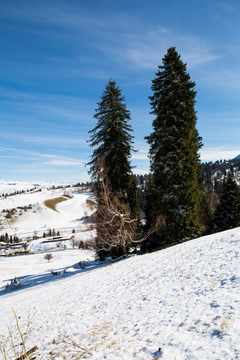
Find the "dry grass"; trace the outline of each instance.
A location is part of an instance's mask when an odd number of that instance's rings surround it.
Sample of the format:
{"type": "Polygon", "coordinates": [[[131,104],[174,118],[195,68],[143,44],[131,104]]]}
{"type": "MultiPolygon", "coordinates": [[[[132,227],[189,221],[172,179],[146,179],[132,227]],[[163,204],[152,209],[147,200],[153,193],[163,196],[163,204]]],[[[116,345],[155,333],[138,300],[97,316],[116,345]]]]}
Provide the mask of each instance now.
{"type": "MultiPolygon", "coordinates": [[[[18,319],[19,318],[12,307],[13,314],[15,319],[16,331],[10,329],[8,334],[7,341],[0,341],[0,357],[2,354],[2,360],[37,360],[41,355],[41,350],[35,344],[29,349],[29,341],[27,341],[31,334],[30,324],[32,326],[32,322],[29,318],[24,330],[21,329],[18,319]]],[[[49,348],[48,354],[50,355],[49,360],[56,358],[66,360],[72,359],[77,360],[90,357],[92,353],[89,349],[82,344],[80,344],[71,336],[60,334],[57,340],[53,339],[53,341],[45,344],[47,348],[49,348]]]]}
{"type": "Polygon", "coordinates": [[[46,206],[51,209],[57,212],[60,212],[56,209],[56,205],[59,203],[60,203],[64,201],[67,201],[68,199],[64,197],[58,197],[56,198],[55,198],[47,200],[44,201],[45,206],[46,206]]]}
{"type": "Polygon", "coordinates": [[[55,350],[55,351],[50,352],[54,359],[57,353],[59,357],[60,355],[62,359],[70,359],[78,360],[83,358],[85,359],[91,356],[92,352],[82,344],[80,344],[72,337],[67,335],[61,334],[59,339],[57,340],[53,339],[53,343],[57,346],[55,350]]]}
{"type": "Polygon", "coordinates": [[[37,358],[34,355],[37,350],[38,350],[37,346],[33,346],[29,349],[27,349],[26,343],[29,336],[31,324],[31,320],[29,317],[25,329],[26,330],[21,330],[18,319],[21,317],[18,317],[13,308],[12,309],[15,320],[17,331],[15,331],[8,329],[8,336],[7,340],[0,341],[0,354],[2,354],[4,360],[32,360],[37,358]]]}
{"type": "Polygon", "coordinates": [[[92,210],[96,209],[97,205],[95,201],[88,199],[86,201],[87,207],[91,210],[92,210]]]}

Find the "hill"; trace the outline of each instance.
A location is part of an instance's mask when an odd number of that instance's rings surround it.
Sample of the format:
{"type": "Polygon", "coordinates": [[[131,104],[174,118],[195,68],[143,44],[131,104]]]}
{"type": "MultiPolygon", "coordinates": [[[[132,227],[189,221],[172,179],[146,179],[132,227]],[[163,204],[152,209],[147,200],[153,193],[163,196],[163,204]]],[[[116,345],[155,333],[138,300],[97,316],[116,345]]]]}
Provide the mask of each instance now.
{"type": "Polygon", "coordinates": [[[94,200],[92,194],[83,186],[74,187],[61,185],[62,186],[56,186],[48,184],[34,186],[30,183],[20,182],[10,183],[1,181],[0,186],[0,192],[3,194],[0,198],[0,234],[16,235],[21,239],[29,239],[33,237],[42,237],[44,232],[47,236],[48,231],[54,229],[56,233],[59,231],[66,236],[73,231],[80,232],[86,227],[85,220],[93,213],[93,209],[87,205],[89,200],[94,200]]]}
{"type": "MultiPolygon", "coordinates": [[[[55,264],[58,270],[58,276],[40,266],[45,260],[38,254],[14,258],[16,266],[21,260],[25,265],[25,275],[31,276],[29,284],[22,269],[23,285],[15,290],[1,291],[0,336],[2,342],[6,343],[6,349],[12,348],[9,342],[8,325],[15,344],[20,342],[12,312],[12,306],[19,317],[19,324],[25,333],[25,325],[29,323],[27,345],[28,349],[35,345],[39,348],[35,353],[38,359],[64,359],[77,359],[76,354],[70,350],[78,350],[69,339],[88,349],[90,359],[96,360],[135,359],[141,360],[160,359],[171,360],[192,359],[239,359],[240,355],[239,343],[240,331],[240,304],[239,300],[240,286],[239,266],[240,260],[240,228],[235,229],[197,239],[157,252],[140,256],[134,256],[120,262],[100,264],[93,260],[90,253],[77,249],[73,258],[68,251],[62,252],[63,259],[55,264]]],[[[6,257],[1,259],[0,265],[5,271],[6,277],[13,258],[6,257]]],[[[55,263],[49,263],[49,269],[55,263]]]]}

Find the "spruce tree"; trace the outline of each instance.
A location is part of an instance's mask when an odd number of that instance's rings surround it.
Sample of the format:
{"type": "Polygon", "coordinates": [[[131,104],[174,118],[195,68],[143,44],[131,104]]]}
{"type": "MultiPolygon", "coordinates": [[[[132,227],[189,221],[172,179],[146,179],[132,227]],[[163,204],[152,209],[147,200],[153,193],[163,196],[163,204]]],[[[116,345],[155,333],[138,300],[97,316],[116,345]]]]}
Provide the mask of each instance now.
{"type": "Polygon", "coordinates": [[[137,232],[139,220],[139,204],[137,194],[137,187],[130,162],[131,152],[134,151],[133,146],[133,136],[131,135],[132,129],[129,123],[130,119],[130,112],[127,110],[121,90],[117,87],[115,81],[110,80],[106,86],[99,103],[94,116],[97,120],[97,125],[90,131],[91,137],[89,141],[91,147],[95,148],[89,163],[91,176],[97,183],[97,204],[96,221],[97,229],[96,248],[97,256],[102,260],[108,256],[112,256],[116,257],[124,255],[130,247],[131,243],[134,239],[134,232],[137,232]],[[135,221],[125,221],[125,217],[135,221]]]}
{"type": "Polygon", "coordinates": [[[168,49],[167,53],[162,60],[163,64],[158,69],[156,76],[152,82],[152,88],[153,94],[150,98],[151,112],[155,117],[153,124],[153,132],[146,138],[150,146],[149,156],[153,182],[152,207],[151,213],[154,214],[154,220],[158,219],[161,226],[158,233],[156,247],[164,246],[170,243],[176,243],[196,236],[199,232],[201,228],[200,211],[202,196],[202,186],[201,167],[198,152],[202,144],[196,126],[195,98],[196,94],[194,90],[195,83],[191,81],[185,65],[174,47],[168,49]]]}
{"type": "Polygon", "coordinates": [[[127,191],[127,197],[130,209],[131,217],[136,220],[137,227],[136,228],[139,235],[141,234],[141,224],[140,205],[140,197],[139,190],[137,186],[137,184],[136,177],[132,174],[130,177],[129,181],[129,185],[127,191]]]}
{"type": "Polygon", "coordinates": [[[226,179],[223,184],[222,191],[220,199],[220,202],[217,207],[215,213],[214,221],[216,225],[218,230],[221,231],[229,229],[240,226],[240,190],[236,182],[233,177],[232,173],[229,173],[226,179]]]}
{"type": "Polygon", "coordinates": [[[202,196],[201,207],[201,215],[200,213],[201,220],[201,224],[202,224],[204,228],[203,231],[203,235],[205,235],[210,234],[214,232],[214,221],[213,212],[209,203],[207,195],[203,192],[202,196]]]}
{"type": "Polygon", "coordinates": [[[133,144],[133,136],[131,135],[132,129],[129,123],[130,119],[130,112],[128,111],[124,102],[125,100],[120,89],[116,85],[115,81],[110,80],[107,84],[97,108],[94,116],[97,120],[97,124],[95,128],[90,131],[91,137],[89,141],[91,147],[95,148],[92,155],[91,160],[88,165],[90,165],[90,173],[93,180],[97,180],[98,174],[98,160],[104,161],[105,171],[105,176],[114,192],[126,192],[128,188],[132,171],[130,163],[131,152],[134,151],[132,144],[133,144]]]}

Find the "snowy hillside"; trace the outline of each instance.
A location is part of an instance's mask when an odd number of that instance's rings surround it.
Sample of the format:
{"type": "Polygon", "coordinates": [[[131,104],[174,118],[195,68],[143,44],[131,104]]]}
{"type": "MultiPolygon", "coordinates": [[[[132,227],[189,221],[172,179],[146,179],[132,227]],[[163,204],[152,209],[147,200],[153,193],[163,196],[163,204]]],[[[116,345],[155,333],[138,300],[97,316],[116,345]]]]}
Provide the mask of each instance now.
{"type": "Polygon", "coordinates": [[[17,235],[21,237],[31,236],[35,233],[40,236],[49,229],[62,230],[73,229],[77,230],[82,228],[83,219],[91,215],[93,211],[87,206],[86,200],[93,198],[90,193],[84,192],[77,188],[61,188],[53,187],[48,184],[42,185],[21,182],[7,183],[2,181],[0,184],[0,193],[5,194],[7,193],[12,195],[6,197],[2,196],[0,199],[0,233],[4,234],[6,232],[10,235],[17,235]],[[59,199],[63,199],[56,206],[56,211],[46,206],[45,202],[51,199],[59,199]],[[21,191],[25,189],[25,193],[16,193],[21,191]]]}
{"type": "MultiPolygon", "coordinates": [[[[89,252],[75,250],[74,255],[67,251],[61,253],[64,258],[53,258],[46,267],[60,270],[56,276],[41,265],[45,260],[39,254],[12,258],[1,258],[0,267],[4,271],[6,279],[14,261],[21,274],[30,278],[23,278],[23,285],[19,289],[6,291],[1,288],[0,336],[3,341],[8,342],[8,325],[13,335],[18,338],[15,343],[20,343],[12,311],[12,306],[19,317],[19,323],[23,330],[30,319],[30,327],[28,331],[27,349],[37,346],[35,353],[38,359],[64,359],[77,359],[76,353],[70,352],[77,347],[58,343],[70,338],[78,344],[86,347],[91,354],[89,358],[95,360],[134,359],[143,360],[158,359],[195,360],[240,359],[239,339],[240,335],[240,228],[197,239],[159,252],[140,256],[135,256],[117,263],[107,263],[100,265],[94,261],[89,252]],[[19,261],[25,268],[19,268],[19,261]],[[66,272],[62,271],[66,266],[66,272]]],[[[7,349],[12,347],[8,344],[7,349]]]]}

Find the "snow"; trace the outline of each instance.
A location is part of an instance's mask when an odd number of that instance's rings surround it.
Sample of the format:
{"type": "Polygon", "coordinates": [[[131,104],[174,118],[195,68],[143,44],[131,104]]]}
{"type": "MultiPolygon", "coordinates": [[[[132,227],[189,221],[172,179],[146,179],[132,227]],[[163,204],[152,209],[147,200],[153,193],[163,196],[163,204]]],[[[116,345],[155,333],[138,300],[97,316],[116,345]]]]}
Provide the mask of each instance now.
{"type": "MultiPolygon", "coordinates": [[[[12,335],[17,351],[21,343],[12,309],[16,312],[22,332],[27,334],[26,346],[28,350],[35,345],[39,348],[34,353],[37,359],[77,359],[76,347],[63,342],[70,339],[89,350],[89,358],[93,360],[135,359],[139,360],[162,359],[168,360],[203,359],[240,359],[239,339],[240,335],[240,277],[239,273],[240,255],[240,228],[235,229],[197,239],[151,254],[131,257],[123,261],[98,263],[92,251],[73,249],[72,240],[60,241],[45,243],[49,238],[41,238],[28,242],[28,248],[33,254],[10,257],[0,257],[0,343],[5,344],[7,352],[15,359],[14,350],[9,339],[9,330],[12,335]],[[44,257],[49,251],[53,258],[48,262],[44,257]]],[[[73,188],[67,190],[73,193],[73,197],[57,205],[57,212],[46,207],[43,202],[48,199],[64,196],[64,189],[54,189],[44,185],[40,187],[41,191],[16,195],[0,199],[0,210],[27,206],[31,204],[32,208],[15,214],[14,221],[8,221],[1,213],[2,233],[15,234],[24,237],[52,229],[60,230],[66,238],[72,237],[72,228],[76,229],[74,235],[76,240],[86,240],[89,236],[86,226],[86,216],[90,216],[94,210],[89,209],[86,203],[86,199],[93,199],[92,194],[77,192],[73,188]]],[[[16,182],[16,185],[0,182],[0,192],[6,193],[6,186],[30,189],[32,184],[16,182]]]]}
{"type": "MultiPolygon", "coordinates": [[[[92,354],[89,358],[93,360],[136,359],[140,360],[161,359],[171,360],[218,359],[240,359],[239,341],[240,335],[240,276],[239,272],[240,256],[240,228],[239,228],[190,241],[155,253],[131,257],[120,262],[99,264],[89,251],[71,250],[53,253],[53,258],[48,264],[42,254],[26,255],[12,258],[8,257],[0,258],[0,286],[1,311],[0,316],[0,338],[4,342],[8,342],[8,325],[13,335],[17,337],[17,332],[12,307],[19,317],[19,323],[23,330],[30,319],[29,335],[26,344],[27,348],[37,345],[37,359],[63,359],[63,354],[68,359],[76,359],[69,344],[61,347],[61,357],[58,343],[65,333],[80,345],[84,345],[92,354]],[[4,280],[16,275],[22,277],[22,286],[14,290],[4,291],[4,280]],[[49,269],[58,270],[59,275],[53,275],[49,269]]],[[[6,348],[11,350],[9,342],[6,348]]]]}
{"type": "MultiPolygon", "coordinates": [[[[40,187],[41,191],[35,191],[31,193],[27,193],[10,196],[6,198],[0,198],[0,220],[1,226],[0,230],[4,235],[7,231],[9,235],[30,236],[35,232],[39,235],[41,235],[49,229],[53,229],[63,231],[69,229],[82,229],[84,225],[84,218],[91,215],[94,212],[88,208],[86,201],[88,199],[93,199],[92,193],[85,193],[75,192],[76,188],[66,189],[56,189],[45,187],[40,187]],[[57,205],[57,211],[47,208],[43,201],[58,197],[64,196],[65,192],[70,192],[72,191],[73,198],[65,198],[68,200],[58,204],[57,205]],[[16,214],[7,222],[2,212],[4,209],[16,209],[16,214]],[[27,207],[27,209],[17,209],[17,207],[27,207]],[[32,209],[28,208],[31,204],[32,209]]],[[[17,182],[17,187],[18,191],[21,190],[21,183],[17,182]]],[[[6,184],[2,183],[2,190],[6,189],[6,184]]],[[[25,188],[31,188],[28,183],[24,184],[25,188]]]]}
{"type": "Polygon", "coordinates": [[[37,182],[18,181],[10,180],[8,181],[0,179],[0,194],[10,194],[15,192],[24,190],[26,191],[34,188],[34,187],[38,188],[43,186],[46,187],[50,187],[50,184],[46,183],[42,184],[42,183],[35,181],[37,182]]]}

